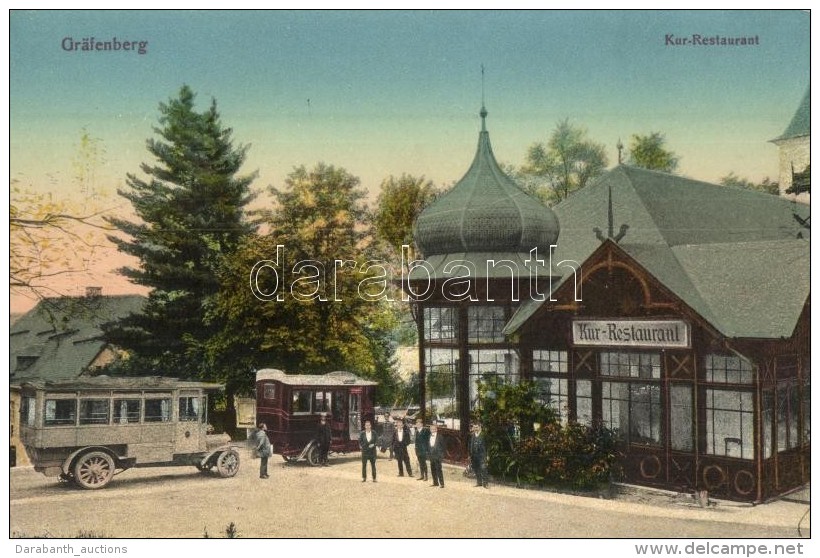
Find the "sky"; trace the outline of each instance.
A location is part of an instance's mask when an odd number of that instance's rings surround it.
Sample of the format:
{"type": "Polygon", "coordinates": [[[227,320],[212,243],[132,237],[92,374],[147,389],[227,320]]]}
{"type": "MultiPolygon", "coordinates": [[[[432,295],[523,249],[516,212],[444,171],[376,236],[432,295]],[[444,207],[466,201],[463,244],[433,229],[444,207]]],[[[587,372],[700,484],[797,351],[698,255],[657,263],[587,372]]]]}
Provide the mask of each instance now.
{"type": "MultiPolygon", "coordinates": [[[[200,110],[216,99],[224,123],[233,129],[236,144],[250,144],[244,171],[259,173],[254,188],[281,187],[294,167],[324,162],[348,169],[375,198],[382,179],[407,173],[424,176],[443,187],[456,182],[466,171],[476,150],[482,97],[489,113],[487,124],[496,157],[502,163],[522,165],[529,145],[547,141],[556,124],[565,118],[587,130],[590,138],[606,146],[610,167],[617,162],[617,140],[627,145],[632,134],[664,133],[669,148],[680,157],[679,174],[713,182],[730,173],[756,180],[778,176],[777,147],[768,141],[783,133],[810,83],[810,17],[802,11],[336,11],[16,11],[9,13],[10,177],[26,188],[68,198],[80,195],[73,169],[84,129],[105,151],[94,172],[94,187],[116,208],[125,204],[116,194],[128,173],[140,174],[140,163],[153,163],[144,146],[157,124],[158,104],[176,95],[183,83],[195,90],[200,110]],[[147,41],[145,52],[67,50],[73,42],[92,37],[99,41],[147,41]],[[757,38],[751,46],[668,45],[692,35],[757,38]]],[[[117,280],[107,271],[104,281],[117,280]]]]}

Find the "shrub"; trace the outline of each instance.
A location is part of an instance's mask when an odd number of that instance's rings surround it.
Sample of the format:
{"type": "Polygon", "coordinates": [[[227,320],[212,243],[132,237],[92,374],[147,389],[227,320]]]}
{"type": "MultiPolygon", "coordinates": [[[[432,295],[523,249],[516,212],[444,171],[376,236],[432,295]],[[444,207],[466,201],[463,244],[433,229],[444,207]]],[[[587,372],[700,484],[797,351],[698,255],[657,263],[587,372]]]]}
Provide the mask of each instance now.
{"type": "Polygon", "coordinates": [[[575,423],[562,424],[556,414],[543,399],[537,386],[530,382],[508,384],[496,378],[488,378],[478,384],[481,406],[478,417],[481,421],[488,448],[488,468],[490,473],[503,478],[514,478],[517,483],[589,489],[609,481],[616,458],[616,438],[613,431],[600,425],[591,426],[575,423]]]}

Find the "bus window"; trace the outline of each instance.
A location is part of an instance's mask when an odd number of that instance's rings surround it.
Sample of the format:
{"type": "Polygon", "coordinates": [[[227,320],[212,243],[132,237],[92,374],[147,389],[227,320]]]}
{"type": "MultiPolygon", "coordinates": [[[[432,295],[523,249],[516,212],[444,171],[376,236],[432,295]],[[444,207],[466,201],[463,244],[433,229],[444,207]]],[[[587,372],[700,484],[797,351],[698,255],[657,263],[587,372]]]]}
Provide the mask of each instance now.
{"type": "Polygon", "coordinates": [[[344,420],[345,392],[340,392],[338,391],[334,393],[332,401],[332,419],[336,422],[340,422],[344,420]]]}
{"type": "Polygon", "coordinates": [[[144,422],[166,422],[170,421],[171,415],[171,398],[154,398],[152,399],[146,398],[144,404],[144,422]]]}
{"type": "Polygon", "coordinates": [[[331,409],[331,392],[325,392],[317,391],[314,395],[314,400],[313,413],[329,413],[331,409]]]}
{"type": "Polygon", "coordinates": [[[47,399],[45,402],[45,426],[74,425],[76,416],[76,399],[47,399]]]}
{"type": "Polygon", "coordinates": [[[140,399],[115,399],[113,402],[113,419],[115,424],[138,423],[140,416],[140,399]]]}
{"type": "Polygon", "coordinates": [[[84,399],[80,401],[79,425],[102,424],[109,424],[109,406],[110,400],[106,399],[84,399]]]}
{"type": "Polygon", "coordinates": [[[202,407],[200,397],[179,397],[179,422],[195,422],[204,417],[202,413],[202,407]]]}
{"type": "Polygon", "coordinates": [[[264,385],[264,391],[263,395],[264,399],[273,400],[275,397],[275,384],[269,383],[264,385]]]}
{"type": "Polygon", "coordinates": [[[310,391],[298,390],[294,390],[292,400],[292,413],[296,414],[301,413],[311,413],[311,398],[312,394],[310,391]]]}

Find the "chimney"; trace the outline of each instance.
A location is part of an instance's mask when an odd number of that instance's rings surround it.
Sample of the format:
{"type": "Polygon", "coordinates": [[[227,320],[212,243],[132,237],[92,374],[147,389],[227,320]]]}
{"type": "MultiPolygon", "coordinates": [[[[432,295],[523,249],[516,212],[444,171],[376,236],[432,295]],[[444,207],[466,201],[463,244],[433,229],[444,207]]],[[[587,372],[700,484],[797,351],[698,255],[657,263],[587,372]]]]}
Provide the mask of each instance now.
{"type": "Polygon", "coordinates": [[[86,298],[96,298],[102,296],[102,287],[96,286],[87,286],[86,289],[86,298]]]}

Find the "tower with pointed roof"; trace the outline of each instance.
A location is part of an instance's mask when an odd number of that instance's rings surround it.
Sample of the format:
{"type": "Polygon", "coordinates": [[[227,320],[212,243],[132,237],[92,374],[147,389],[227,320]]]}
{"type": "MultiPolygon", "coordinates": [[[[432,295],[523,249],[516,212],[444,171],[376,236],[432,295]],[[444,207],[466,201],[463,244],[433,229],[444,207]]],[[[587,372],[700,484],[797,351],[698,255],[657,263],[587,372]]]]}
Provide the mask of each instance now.
{"type": "Polygon", "coordinates": [[[804,203],[810,203],[810,195],[805,193],[795,196],[785,193],[792,185],[794,176],[804,173],[810,162],[810,86],[806,91],[801,102],[787,127],[781,135],[770,141],[778,146],[779,156],[779,189],[781,195],[786,195],[804,203]]]}
{"type": "Polygon", "coordinates": [[[419,329],[419,371],[423,411],[427,417],[439,417],[451,429],[460,432],[466,440],[471,414],[479,404],[478,381],[491,376],[515,382],[521,373],[517,343],[503,334],[503,328],[523,300],[530,300],[534,293],[546,291],[552,274],[548,263],[550,248],[559,239],[559,222],[553,211],[525,192],[501,170],[495,158],[486,125],[487,111],[482,102],[478,145],[472,163],[462,178],[448,191],[421,212],[414,226],[414,237],[424,259],[411,266],[404,287],[411,298],[419,329]]]}

